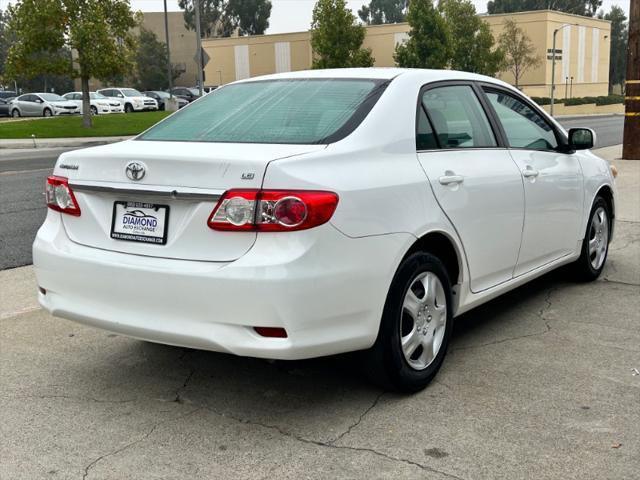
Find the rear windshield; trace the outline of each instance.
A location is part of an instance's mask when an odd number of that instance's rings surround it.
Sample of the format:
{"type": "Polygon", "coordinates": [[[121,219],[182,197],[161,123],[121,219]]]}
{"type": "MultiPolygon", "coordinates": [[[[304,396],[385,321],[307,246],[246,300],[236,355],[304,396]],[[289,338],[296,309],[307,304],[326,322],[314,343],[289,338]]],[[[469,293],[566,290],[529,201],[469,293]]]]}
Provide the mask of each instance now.
{"type": "Polygon", "coordinates": [[[385,81],[362,79],[292,79],[248,82],[230,85],[216,90],[153,127],[138,138],[144,140],[237,143],[313,144],[331,143],[343,138],[354,130],[366,116],[389,83],[385,81]]]}

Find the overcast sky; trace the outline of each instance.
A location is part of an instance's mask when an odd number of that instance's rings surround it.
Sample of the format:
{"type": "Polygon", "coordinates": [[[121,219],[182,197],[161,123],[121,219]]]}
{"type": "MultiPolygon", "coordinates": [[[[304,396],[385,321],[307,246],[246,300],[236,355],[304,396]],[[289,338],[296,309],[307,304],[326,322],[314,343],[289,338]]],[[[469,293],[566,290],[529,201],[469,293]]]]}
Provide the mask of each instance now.
{"type": "MultiPolygon", "coordinates": [[[[270,20],[270,27],[267,33],[276,33],[298,31],[303,31],[308,29],[311,21],[312,9],[317,0],[272,0],[273,8],[270,20]]],[[[137,10],[148,11],[163,11],[163,0],[131,0],[132,7],[137,10]]],[[[612,5],[617,5],[623,8],[628,16],[629,8],[629,0],[603,0],[603,9],[608,12],[612,5]]],[[[348,0],[347,2],[357,16],[357,10],[364,4],[370,3],[368,0],[348,0]]],[[[475,5],[478,12],[481,13],[486,12],[486,0],[472,0],[475,5]]],[[[179,10],[177,0],[167,0],[168,10],[179,10]]],[[[0,8],[4,8],[13,0],[0,0],[0,8]]]]}

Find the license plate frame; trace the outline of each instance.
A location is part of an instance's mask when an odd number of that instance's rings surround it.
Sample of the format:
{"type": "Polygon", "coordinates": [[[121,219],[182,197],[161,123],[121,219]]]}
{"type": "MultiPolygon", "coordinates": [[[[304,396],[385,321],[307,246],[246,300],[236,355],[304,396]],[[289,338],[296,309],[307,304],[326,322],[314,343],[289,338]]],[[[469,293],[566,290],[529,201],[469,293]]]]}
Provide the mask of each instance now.
{"type": "Polygon", "coordinates": [[[117,200],[113,205],[110,237],[115,240],[156,245],[166,245],[168,236],[168,228],[170,208],[168,205],[163,205],[144,202],[127,201],[117,200]],[[146,236],[145,231],[153,233],[146,236]],[[125,224],[124,217],[128,219],[125,224]]]}

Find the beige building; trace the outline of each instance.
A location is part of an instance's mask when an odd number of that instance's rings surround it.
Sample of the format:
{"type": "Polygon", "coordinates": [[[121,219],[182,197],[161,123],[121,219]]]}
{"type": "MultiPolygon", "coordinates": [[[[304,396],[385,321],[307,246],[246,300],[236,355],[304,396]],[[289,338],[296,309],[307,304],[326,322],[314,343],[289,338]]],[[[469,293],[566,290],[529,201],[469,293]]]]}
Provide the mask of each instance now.
{"type": "MultiPolygon", "coordinates": [[[[177,86],[192,86],[197,84],[197,63],[195,59],[196,51],[196,32],[189,30],[185,27],[183,12],[178,12],[168,12],[168,18],[169,40],[172,65],[180,71],[181,75],[173,82],[177,86]]],[[[153,32],[163,44],[165,40],[164,12],[144,12],[142,27],[153,32]]]]}
{"type": "MultiPolygon", "coordinates": [[[[556,36],[556,98],[570,97],[607,95],[609,58],[610,22],[603,20],[549,11],[537,11],[500,15],[484,15],[482,19],[489,23],[496,38],[502,30],[504,21],[509,18],[513,18],[531,39],[542,61],[539,67],[534,68],[524,74],[520,81],[520,87],[530,96],[549,96],[551,81],[551,59],[553,31],[561,27],[556,36]]],[[[205,67],[206,85],[220,85],[237,80],[266,74],[307,69],[311,67],[312,57],[309,31],[283,34],[212,39],[203,39],[203,47],[210,59],[205,67]]],[[[407,23],[368,27],[364,45],[372,50],[376,66],[387,67],[395,66],[393,54],[397,44],[407,40],[409,28],[407,23]]],[[[513,84],[513,76],[506,71],[499,77],[513,84]]]]}

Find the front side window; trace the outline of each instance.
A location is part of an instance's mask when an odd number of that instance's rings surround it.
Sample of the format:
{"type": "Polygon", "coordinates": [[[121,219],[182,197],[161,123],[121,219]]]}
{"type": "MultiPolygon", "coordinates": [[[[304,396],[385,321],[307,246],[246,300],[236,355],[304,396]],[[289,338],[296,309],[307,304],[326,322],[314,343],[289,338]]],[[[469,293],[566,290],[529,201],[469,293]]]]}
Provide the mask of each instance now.
{"type": "Polygon", "coordinates": [[[472,87],[467,85],[433,87],[422,94],[422,104],[425,109],[436,136],[440,148],[469,148],[496,147],[497,143],[488,119],[472,87]]]}
{"type": "Polygon", "coordinates": [[[554,150],[558,145],[553,128],[537,112],[520,100],[503,92],[488,90],[486,94],[498,117],[504,129],[510,147],[540,150],[554,150]]]}
{"type": "Polygon", "coordinates": [[[194,103],[187,109],[181,110],[149,130],[139,138],[143,140],[210,142],[297,144],[328,144],[339,140],[353,131],[366,116],[386,87],[387,82],[366,79],[289,79],[237,83],[221,88],[194,103]]]}

